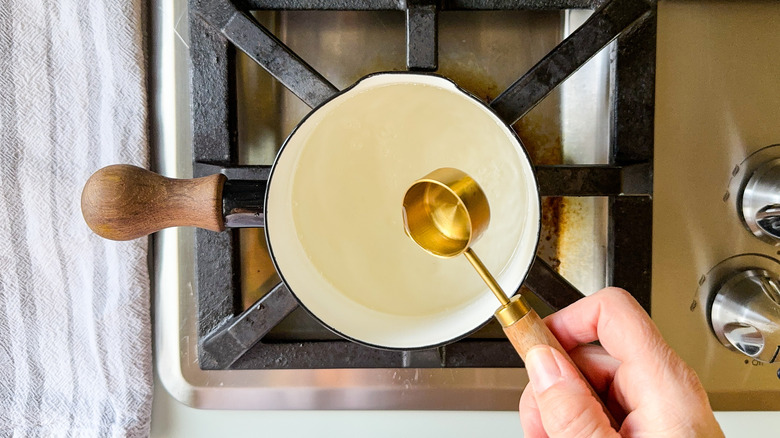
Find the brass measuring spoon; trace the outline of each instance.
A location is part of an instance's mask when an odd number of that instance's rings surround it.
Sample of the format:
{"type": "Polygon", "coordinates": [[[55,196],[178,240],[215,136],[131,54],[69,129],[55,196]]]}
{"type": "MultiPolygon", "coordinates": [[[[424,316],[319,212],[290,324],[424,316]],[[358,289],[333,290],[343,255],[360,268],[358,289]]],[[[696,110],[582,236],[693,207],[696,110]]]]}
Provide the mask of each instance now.
{"type": "MultiPolygon", "coordinates": [[[[527,352],[534,346],[542,344],[555,348],[577,369],[576,365],[537,314],[520,294],[508,298],[495,279],[470,247],[486,229],[490,220],[490,210],[486,196],[477,182],[464,172],[453,168],[440,168],[414,182],[406,192],[403,202],[404,225],[407,235],[423,249],[436,257],[451,258],[463,253],[502,305],[494,314],[501,324],[506,335],[524,361],[527,352]]],[[[602,403],[602,407],[613,425],[616,423],[602,403]]],[[[591,386],[591,391],[597,400],[601,401],[591,386]]]]}

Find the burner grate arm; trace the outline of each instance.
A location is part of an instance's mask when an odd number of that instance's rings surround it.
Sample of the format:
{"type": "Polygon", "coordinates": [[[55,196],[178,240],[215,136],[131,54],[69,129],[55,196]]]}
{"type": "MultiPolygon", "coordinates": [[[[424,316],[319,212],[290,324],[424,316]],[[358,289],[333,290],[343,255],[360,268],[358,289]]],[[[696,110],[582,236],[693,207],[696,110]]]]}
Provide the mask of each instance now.
{"type": "Polygon", "coordinates": [[[223,36],[269,72],[275,78],[310,107],[314,108],[325,102],[339,91],[336,87],[283,43],[275,36],[245,13],[239,10],[228,0],[207,2],[196,2],[196,13],[209,24],[219,30],[223,36]]]}
{"type": "Polygon", "coordinates": [[[204,354],[201,354],[201,366],[205,369],[225,369],[239,359],[285,317],[298,307],[298,303],[286,287],[280,283],[246,311],[220,327],[203,339],[201,346],[204,354]]]}
{"type": "Polygon", "coordinates": [[[652,4],[643,0],[611,0],[598,9],[588,20],[555,48],[530,70],[489,104],[507,124],[512,124],[527,113],[558,85],[572,74],[634,22],[641,18],[653,15],[652,4]]]}
{"type": "Polygon", "coordinates": [[[438,69],[438,9],[434,1],[428,0],[409,0],[406,15],[406,29],[407,69],[417,71],[434,71],[438,69]]]}

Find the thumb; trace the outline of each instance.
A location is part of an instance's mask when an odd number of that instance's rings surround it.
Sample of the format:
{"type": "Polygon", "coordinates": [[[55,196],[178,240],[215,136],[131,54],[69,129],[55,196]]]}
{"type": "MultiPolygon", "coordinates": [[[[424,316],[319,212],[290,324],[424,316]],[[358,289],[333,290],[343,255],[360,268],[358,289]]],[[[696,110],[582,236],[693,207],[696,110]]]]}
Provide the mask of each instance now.
{"type": "Polygon", "coordinates": [[[543,426],[550,438],[563,437],[596,437],[619,436],[611,426],[600,404],[591,393],[587,385],[574,367],[561,353],[546,345],[532,347],[526,354],[525,363],[543,426]]]}

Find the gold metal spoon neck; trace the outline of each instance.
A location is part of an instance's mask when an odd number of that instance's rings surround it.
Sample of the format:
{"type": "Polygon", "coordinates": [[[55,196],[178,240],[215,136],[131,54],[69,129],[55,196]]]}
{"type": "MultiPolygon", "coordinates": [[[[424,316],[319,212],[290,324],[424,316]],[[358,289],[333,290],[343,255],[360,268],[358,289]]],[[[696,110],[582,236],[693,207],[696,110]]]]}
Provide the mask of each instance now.
{"type": "Polygon", "coordinates": [[[488,286],[498,300],[501,302],[502,306],[505,306],[509,304],[509,299],[500,287],[498,283],[489,271],[477,256],[471,248],[467,248],[464,252],[464,254],[480,276],[488,286]]]}

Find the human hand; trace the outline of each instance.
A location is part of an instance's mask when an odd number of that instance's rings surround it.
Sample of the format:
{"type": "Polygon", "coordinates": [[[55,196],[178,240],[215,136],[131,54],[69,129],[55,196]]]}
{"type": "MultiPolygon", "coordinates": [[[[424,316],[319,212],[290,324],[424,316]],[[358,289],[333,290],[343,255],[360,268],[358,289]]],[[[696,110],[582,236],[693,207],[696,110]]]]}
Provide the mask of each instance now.
{"type": "Polygon", "coordinates": [[[723,433],[715,419],[706,394],[697,376],[666,343],[648,315],[625,290],[608,287],[545,318],[545,322],[601,398],[620,426],[618,431],[612,428],[602,408],[572,365],[558,352],[548,346],[535,346],[526,354],[526,366],[530,381],[520,400],[519,410],[524,433],[527,438],[548,437],[589,437],[636,436],[679,437],[722,437],[723,433]],[[601,346],[588,343],[600,340],[601,346]]]}

